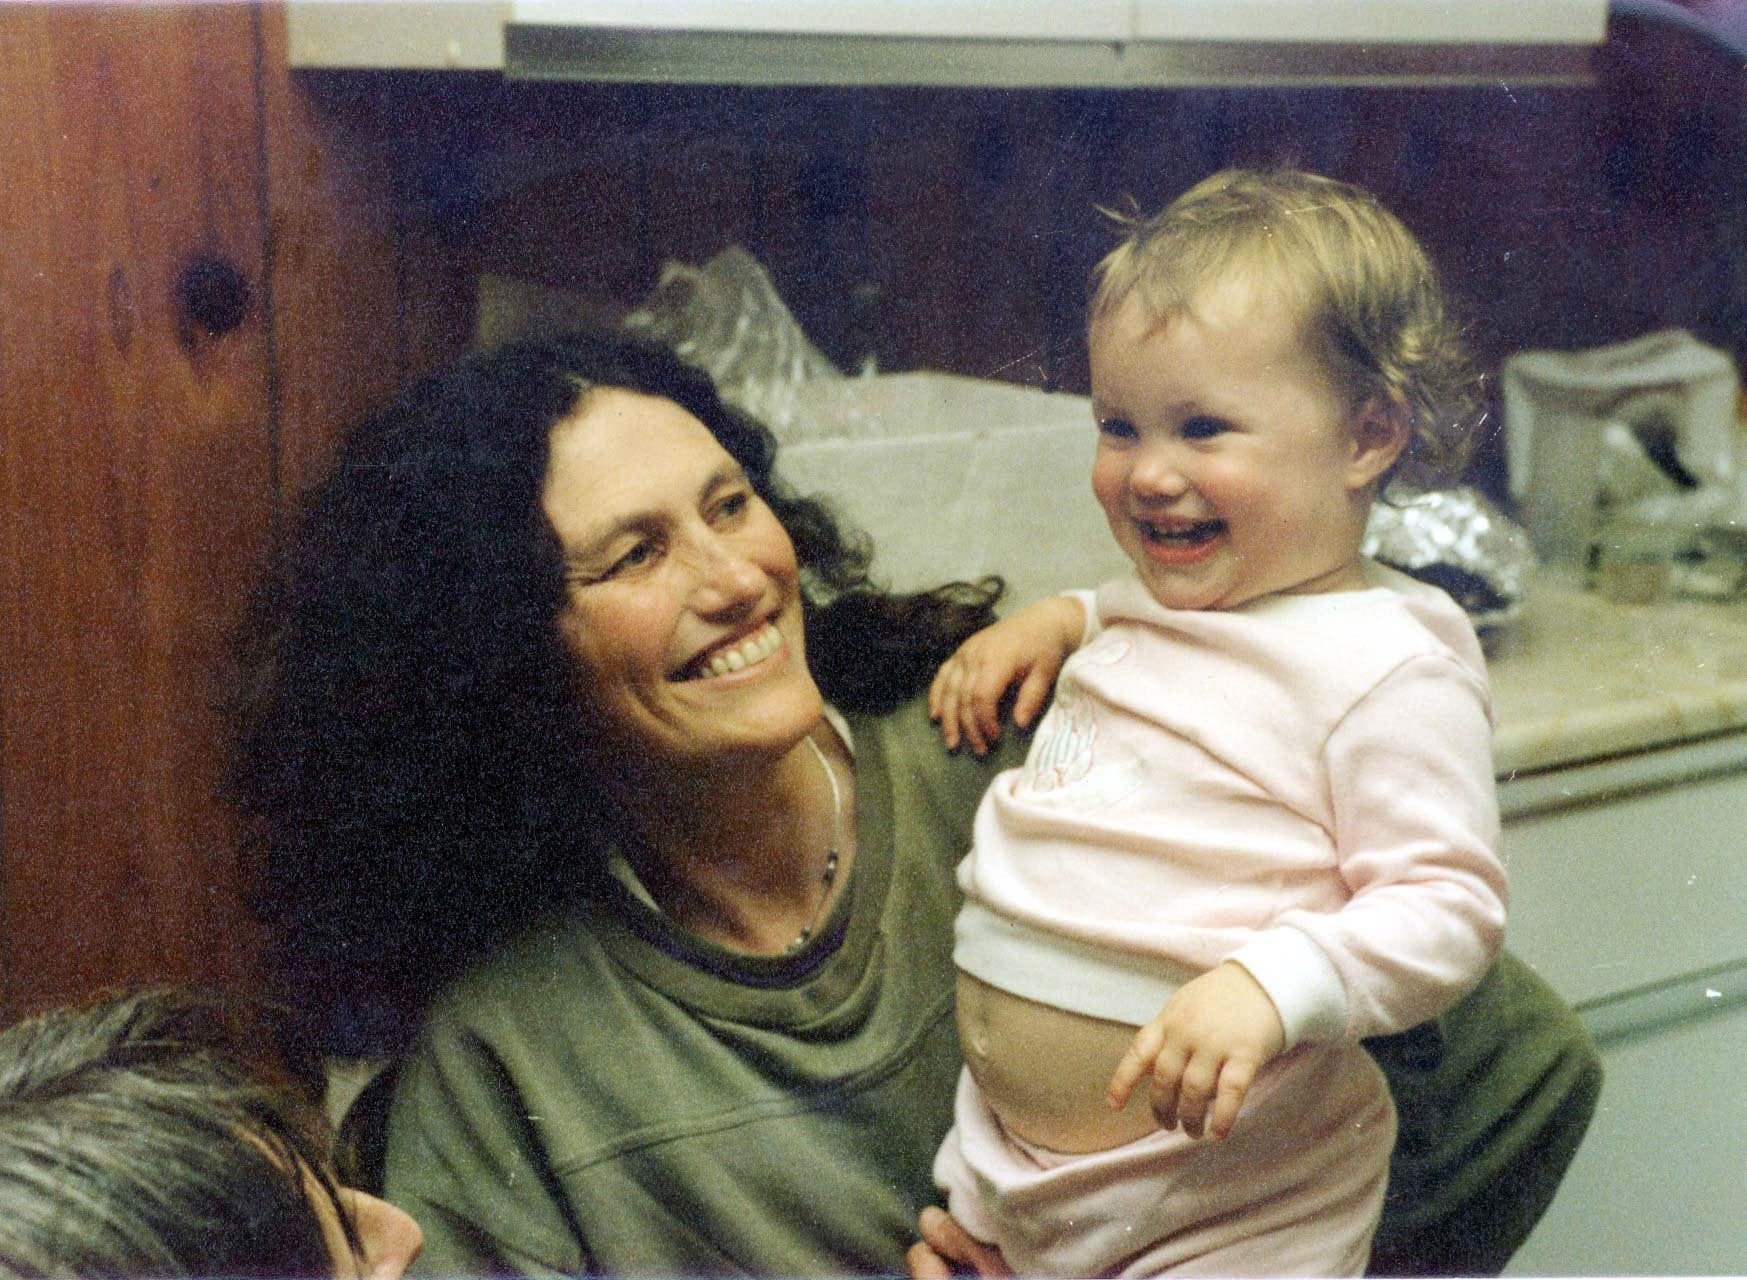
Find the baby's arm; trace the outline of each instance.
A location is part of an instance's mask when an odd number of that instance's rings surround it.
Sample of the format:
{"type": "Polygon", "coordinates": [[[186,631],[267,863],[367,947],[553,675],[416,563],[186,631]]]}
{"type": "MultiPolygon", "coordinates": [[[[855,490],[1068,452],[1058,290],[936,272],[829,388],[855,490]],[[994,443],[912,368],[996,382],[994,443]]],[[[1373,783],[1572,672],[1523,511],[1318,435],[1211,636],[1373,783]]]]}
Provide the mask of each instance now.
{"type": "Polygon", "coordinates": [[[1041,599],[969,637],[937,672],[929,691],[929,715],[939,723],[948,749],[956,749],[965,740],[979,757],[1001,736],[1000,709],[1007,692],[1018,682],[1012,713],[1017,726],[1028,727],[1046,702],[1055,679],[1067,657],[1083,642],[1090,599],[1068,593],[1041,599]]]}
{"type": "Polygon", "coordinates": [[[1241,965],[1228,961],[1182,985],[1150,1023],[1140,1029],[1113,1076],[1108,1093],[1111,1106],[1120,1111],[1143,1076],[1152,1075],[1152,1107],[1159,1124],[1167,1129],[1180,1126],[1189,1137],[1221,1139],[1230,1131],[1247,1092],[1261,1067],[1281,1052],[1286,1038],[1282,1021],[1268,994],[1241,965]]]}
{"type": "Polygon", "coordinates": [[[1508,887],[1498,852],[1499,826],[1485,688],[1476,678],[1428,658],[1405,663],[1346,714],[1323,748],[1340,873],[1352,896],[1338,911],[1285,910],[1276,919],[1282,927],[1247,944],[1234,956],[1265,986],[1281,1008],[1289,1040],[1364,1037],[1400,1031],[1443,1013],[1483,977],[1502,943],[1508,887]],[[1308,959],[1324,957],[1339,981],[1315,983],[1308,959]],[[1328,1004],[1313,999],[1317,987],[1339,999],[1328,1004]]]}

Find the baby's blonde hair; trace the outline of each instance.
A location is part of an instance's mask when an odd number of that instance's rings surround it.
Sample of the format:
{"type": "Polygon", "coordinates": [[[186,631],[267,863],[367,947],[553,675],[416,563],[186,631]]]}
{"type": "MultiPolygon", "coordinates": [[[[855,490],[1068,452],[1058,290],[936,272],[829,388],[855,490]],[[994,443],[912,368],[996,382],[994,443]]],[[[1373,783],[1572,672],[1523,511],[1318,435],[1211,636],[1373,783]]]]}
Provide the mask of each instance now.
{"type": "Polygon", "coordinates": [[[1411,423],[1408,444],[1387,478],[1425,487],[1455,480],[1466,461],[1480,405],[1480,380],[1431,261],[1409,230],[1370,194],[1352,185],[1296,170],[1256,171],[1232,169],[1204,179],[1151,218],[1134,213],[1110,213],[1123,233],[1123,241],[1094,268],[1090,317],[1095,324],[1132,296],[1161,321],[1190,310],[1203,288],[1238,271],[1294,309],[1304,341],[1352,409],[1378,397],[1407,411],[1411,423]]]}

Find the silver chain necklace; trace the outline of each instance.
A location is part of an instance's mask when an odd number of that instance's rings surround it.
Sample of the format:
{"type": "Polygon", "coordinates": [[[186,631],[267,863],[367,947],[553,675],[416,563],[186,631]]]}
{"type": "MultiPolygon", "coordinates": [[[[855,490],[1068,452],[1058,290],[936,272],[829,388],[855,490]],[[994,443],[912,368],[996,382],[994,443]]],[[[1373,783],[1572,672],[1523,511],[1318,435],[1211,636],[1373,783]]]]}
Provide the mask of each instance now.
{"type": "Polygon", "coordinates": [[[808,942],[824,918],[838,870],[840,860],[837,841],[842,821],[842,796],[837,777],[811,734],[805,740],[812,751],[827,779],[831,791],[833,806],[831,841],[821,879],[822,890],[819,903],[808,923],[802,928],[796,938],[785,950],[792,952],[798,950],[808,942]]]}

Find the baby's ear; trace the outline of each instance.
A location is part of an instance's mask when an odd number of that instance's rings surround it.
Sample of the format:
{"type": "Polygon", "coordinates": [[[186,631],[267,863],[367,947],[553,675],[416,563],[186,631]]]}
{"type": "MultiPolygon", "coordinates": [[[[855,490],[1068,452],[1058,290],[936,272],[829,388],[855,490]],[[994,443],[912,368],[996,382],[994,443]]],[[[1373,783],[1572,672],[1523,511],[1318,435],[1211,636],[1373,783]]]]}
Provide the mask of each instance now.
{"type": "Polygon", "coordinates": [[[1354,492],[1370,487],[1388,472],[1407,445],[1411,428],[1411,410],[1404,404],[1379,394],[1365,401],[1354,411],[1352,420],[1353,452],[1348,467],[1348,485],[1354,492]]]}

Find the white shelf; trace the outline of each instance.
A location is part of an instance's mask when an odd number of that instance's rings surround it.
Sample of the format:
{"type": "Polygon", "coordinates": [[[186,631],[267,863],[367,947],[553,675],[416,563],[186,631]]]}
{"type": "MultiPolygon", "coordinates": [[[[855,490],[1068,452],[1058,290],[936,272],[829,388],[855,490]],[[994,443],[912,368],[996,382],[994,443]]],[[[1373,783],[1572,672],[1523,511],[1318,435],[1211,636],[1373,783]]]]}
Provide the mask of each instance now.
{"type": "Polygon", "coordinates": [[[1260,42],[1499,45],[1599,44],[1606,34],[1606,0],[1134,0],[1134,37],[1141,39],[1260,42]]]}

